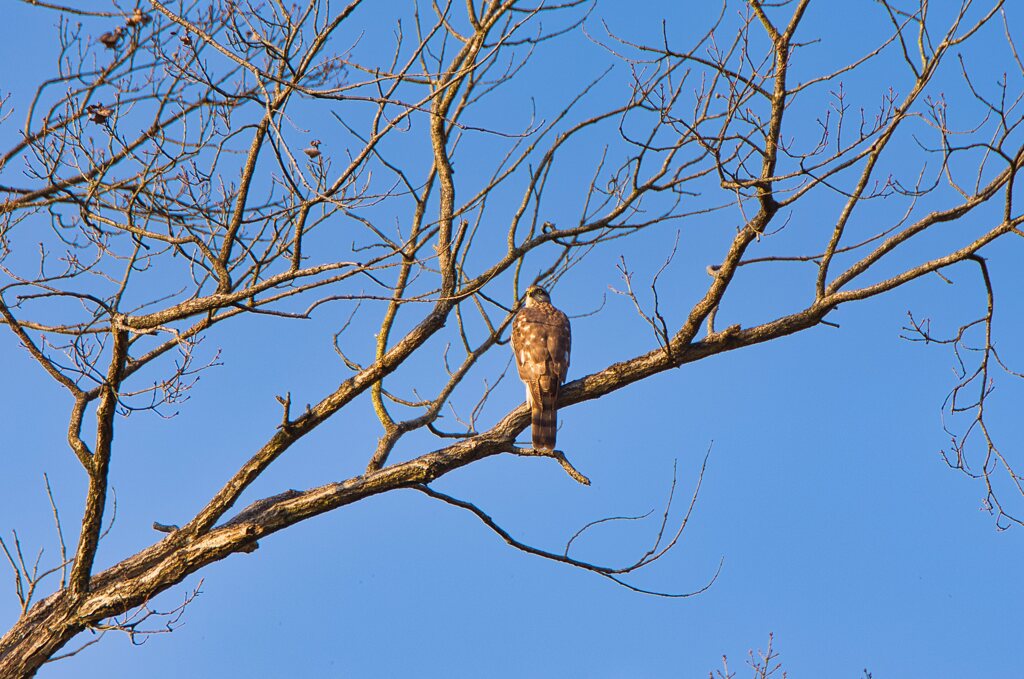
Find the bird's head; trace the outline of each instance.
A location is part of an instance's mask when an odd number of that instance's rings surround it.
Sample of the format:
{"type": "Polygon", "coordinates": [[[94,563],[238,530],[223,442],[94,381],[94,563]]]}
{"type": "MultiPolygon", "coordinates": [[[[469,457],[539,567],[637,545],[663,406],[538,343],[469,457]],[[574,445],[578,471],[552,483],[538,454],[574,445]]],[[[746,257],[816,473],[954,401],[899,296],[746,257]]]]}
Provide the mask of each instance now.
{"type": "Polygon", "coordinates": [[[550,303],[550,297],[547,291],[543,288],[539,286],[533,285],[526,290],[525,297],[525,305],[530,306],[539,302],[550,303]]]}

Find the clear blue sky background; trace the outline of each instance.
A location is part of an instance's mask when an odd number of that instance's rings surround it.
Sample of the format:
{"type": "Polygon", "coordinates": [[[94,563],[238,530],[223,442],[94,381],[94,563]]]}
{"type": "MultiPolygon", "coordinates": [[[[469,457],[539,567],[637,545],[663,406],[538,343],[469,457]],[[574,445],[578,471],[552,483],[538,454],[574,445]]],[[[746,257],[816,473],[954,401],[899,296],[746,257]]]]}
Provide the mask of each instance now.
{"type": "MultiPolygon", "coordinates": [[[[522,540],[557,551],[582,524],[603,516],[639,514],[662,507],[678,460],[679,495],[687,500],[706,451],[713,446],[700,497],[680,547],[633,582],[669,592],[699,589],[723,566],[715,585],[695,599],[671,600],[633,594],[601,578],[513,551],[472,517],[411,491],[389,493],[299,525],[263,541],[255,554],[234,556],[202,571],[201,593],[174,634],[155,636],[139,648],[114,633],[76,657],[45,667],[40,677],[423,676],[705,677],[726,656],[742,678],[747,650],[765,647],[770,632],[790,677],[861,677],[865,667],[878,679],[1019,676],[1024,627],[1024,532],[998,530],[981,505],[984,486],[946,468],[938,452],[948,444],[939,409],[953,381],[951,353],[898,339],[909,309],[950,329],[980,313],[984,297],[973,267],[951,270],[952,286],[933,276],[879,300],[840,309],[830,319],[840,324],[706,360],[564,412],[559,444],[594,484],[580,488],[549,460],[492,458],[443,478],[438,488],[477,503],[522,540]]],[[[208,340],[223,350],[223,366],[207,372],[176,419],[135,415],[120,424],[113,475],[119,518],[101,547],[99,567],[110,565],[157,539],[149,524],[184,522],[273,429],[280,414],[272,395],[291,391],[298,402],[315,401],[343,376],[329,340],[348,312],[338,307],[306,325],[249,317],[208,340]]],[[[0,429],[0,530],[18,529],[29,551],[56,549],[41,473],[48,472],[68,522],[77,523],[85,481],[64,441],[69,401],[6,332],[0,334],[0,429]]],[[[594,256],[560,282],[554,302],[571,314],[591,313],[619,280],[614,264],[625,254],[642,277],[655,272],[681,228],[680,253],[665,281],[676,318],[707,286],[704,266],[717,261],[739,218],[732,214],[685,221],[594,256]]],[[[367,406],[341,415],[287,454],[242,500],[345,478],[362,470],[377,432],[367,406]]],[[[34,84],[51,73],[54,14],[7,0],[0,29],[0,89],[14,93],[15,117],[0,127],[0,149],[12,145],[34,84]]],[[[602,312],[574,320],[573,379],[650,347],[654,341],[625,299],[611,294],[602,312]]],[[[812,4],[802,34],[826,38],[808,51],[809,61],[838,62],[868,45],[887,23],[873,2],[812,4]]],[[[1024,367],[1021,244],[1005,241],[986,251],[997,286],[997,344],[1010,366],[1024,367]]],[[[722,321],[750,323],[805,300],[806,278],[764,271],[737,280],[722,321]]],[[[542,101],[565,91],[565,79],[584,81],[602,72],[609,56],[579,35],[560,44],[565,73],[528,72],[518,86],[542,101]]],[[[651,520],[596,529],[579,547],[582,558],[622,564],[643,552],[657,525],[651,520]]],[[[994,432],[1008,456],[1024,464],[1020,385],[1005,377],[999,380],[990,413],[994,432]]],[[[627,36],[655,35],[665,9],[660,4],[601,2],[587,26],[600,33],[600,18],[627,36]]],[[[835,203],[807,201],[793,213],[790,231],[819,239],[835,218],[835,203]]],[[[892,55],[844,83],[852,93],[902,89],[892,55]]],[[[682,3],[664,17],[681,38],[704,26],[702,3],[682,3]]],[[[482,416],[488,425],[523,400],[518,381],[506,379],[482,416]]],[[[993,81],[1011,67],[1005,48],[971,52],[971,64],[993,81]]],[[[0,590],[0,628],[6,629],[18,615],[13,591],[0,590]]],[[[360,12],[365,25],[387,26],[390,6],[370,4],[360,12]]],[[[194,576],[154,604],[169,609],[201,581],[194,576]]],[[[574,214],[579,208],[569,192],[552,213],[574,214]]],[[[936,89],[962,92],[949,67],[936,89]]],[[[786,246],[767,239],[758,254],[793,250],[786,246]]],[[[985,39],[999,46],[998,25],[985,39]]]]}

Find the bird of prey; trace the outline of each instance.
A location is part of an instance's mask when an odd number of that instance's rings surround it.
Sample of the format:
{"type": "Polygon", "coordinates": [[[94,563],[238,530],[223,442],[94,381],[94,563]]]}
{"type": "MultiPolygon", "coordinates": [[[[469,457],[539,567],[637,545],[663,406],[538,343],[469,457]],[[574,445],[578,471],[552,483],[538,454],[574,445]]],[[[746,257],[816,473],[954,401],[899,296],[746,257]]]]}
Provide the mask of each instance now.
{"type": "Polygon", "coordinates": [[[524,305],[513,320],[511,340],[519,375],[526,387],[527,401],[531,409],[533,447],[538,450],[554,450],[557,430],[557,402],[561,386],[566,376],[570,361],[571,339],[570,323],[566,315],[551,304],[548,292],[540,286],[531,286],[526,292],[524,305]]]}

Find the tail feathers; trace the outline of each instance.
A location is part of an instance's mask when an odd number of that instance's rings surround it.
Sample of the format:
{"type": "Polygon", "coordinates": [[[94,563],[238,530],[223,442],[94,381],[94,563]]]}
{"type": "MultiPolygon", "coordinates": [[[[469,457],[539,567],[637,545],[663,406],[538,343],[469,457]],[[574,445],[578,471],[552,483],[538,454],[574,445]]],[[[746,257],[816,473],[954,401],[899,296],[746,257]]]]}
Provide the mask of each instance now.
{"type": "Polygon", "coordinates": [[[532,440],[534,449],[555,450],[557,427],[556,394],[543,394],[540,399],[534,399],[531,415],[532,419],[532,440]]]}

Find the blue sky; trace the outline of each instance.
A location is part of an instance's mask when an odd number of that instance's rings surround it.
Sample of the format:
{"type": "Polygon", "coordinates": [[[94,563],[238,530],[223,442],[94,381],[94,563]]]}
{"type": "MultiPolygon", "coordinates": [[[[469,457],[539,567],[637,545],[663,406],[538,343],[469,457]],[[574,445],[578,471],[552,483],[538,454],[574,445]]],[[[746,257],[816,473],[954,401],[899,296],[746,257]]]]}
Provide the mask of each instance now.
{"type": "MultiPolygon", "coordinates": [[[[954,358],[946,348],[909,343],[899,337],[909,309],[949,330],[977,316],[985,299],[974,268],[964,265],[947,272],[953,286],[932,275],[880,299],[841,308],[829,317],[839,328],[823,326],[771,343],[713,357],[562,412],[559,445],[594,484],[582,488],[546,459],[490,458],[443,478],[436,488],[478,504],[520,539],[556,552],[588,520],[656,511],[652,519],[598,528],[579,543],[580,558],[621,564],[645,551],[678,464],[677,520],[688,499],[707,450],[711,452],[698,502],[679,547],[631,581],[642,587],[692,592],[722,570],[708,592],[682,601],[642,596],[593,575],[516,552],[467,514],[408,490],[388,493],[298,525],[261,542],[258,552],[230,557],[159,597],[154,606],[172,609],[192,588],[202,588],[177,629],[135,648],[120,634],[40,671],[41,678],[118,676],[178,677],[187,663],[191,676],[705,677],[725,656],[741,678],[748,650],[765,647],[770,632],[789,677],[877,678],[1014,676],[1024,635],[1024,586],[1016,575],[1024,558],[1021,529],[998,531],[982,504],[984,487],[944,465],[941,404],[954,383],[954,358]]],[[[222,347],[221,366],[207,371],[175,419],[136,414],[119,423],[113,473],[118,519],[99,550],[98,567],[106,567],[156,540],[151,524],[185,522],[272,431],[281,416],[273,395],[291,391],[296,402],[314,401],[336,386],[343,373],[329,340],[351,310],[339,306],[302,325],[258,316],[227,325],[207,340],[208,355],[222,347]]],[[[679,234],[680,250],[664,280],[668,309],[677,319],[708,285],[704,266],[718,261],[739,217],[733,212],[675,222],[595,254],[559,282],[553,301],[575,318],[572,379],[654,346],[649,331],[613,287],[622,287],[615,266],[623,255],[642,281],[658,270],[679,234]]],[[[64,440],[69,401],[7,333],[0,333],[5,389],[1,389],[0,530],[17,529],[29,551],[56,549],[41,473],[47,472],[69,526],[78,521],[85,480],[64,440]]],[[[289,452],[244,496],[241,505],[287,488],[307,488],[362,472],[378,432],[367,401],[344,411],[289,452]]],[[[15,116],[0,127],[0,148],[13,144],[33,84],[48,73],[54,13],[12,3],[0,30],[4,93],[14,92],[15,116]]],[[[812,3],[802,32],[825,37],[801,68],[840,63],[886,29],[886,20],[874,3],[812,3]]],[[[815,271],[750,269],[731,289],[719,321],[749,324],[804,302],[815,271]]],[[[541,51],[517,87],[543,104],[565,90],[563,79],[589,80],[609,64],[607,53],[579,35],[541,51]],[[563,77],[546,76],[542,63],[562,53],[563,77]]],[[[1002,241],[986,251],[997,291],[996,342],[1010,367],[1023,368],[1020,242],[1002,241]]],[[[700,27],[685,22],[703,10],[600,2],[586,27],[596,35],[603,19],[626,36],[656,35],[663,15],[681,39],[700,27]]],[[[794,209],[786,232],[755,247],[756,255],[788,252],[822,235],[835,220],[836,200],[812,197],[794,209]]],[[[1022,385],[1001,376],[991,406],[991,424],[1004,452],[1018,460],[1024,441],[1017,411],[1022,385]]],[[[889,84],[900,90],[897,56],[891,55],[843,82],[868,107],[889,84]]],[[[487,426],[522,401],[522,386],[510,376],[500,384],[482,416],[487,426]]],[[[1004,49],[974,50],[967,61],[993,81],[1011,67],[1004,49]]],[[[490,140],[467,139],[457,178],[471,186],[474,163],[486,161],[490,140]]],[[[569,219],[581,209],[570,179],[548,208],[556,218],[569,219]]],[[[484,109],[495,125],[521,126],[526,109],[497,102],[484,109]]],[[[966,107],[955,68],[948,68],[935,87],[966,107]]],[[[868,230],[894,208],[879,200],[851,228],[868,230]]],[[[6,629],[18,615],[13,591],[1,589],[0,627],[6,629]]],[[[390,5],[362,10],[366,26],[386,26],[390,5]]],[[[401,378],[411,385],[435,381],[437,364],[401,378]]],[[[593,148],[581,148],[560,171],[585,167],[593,148]]],[[[970,224],[945,230],[928,247],[954,242],[970,224]]],[[[368,333],[379,316],[365,315],[353,330],[368,333]]],[[[486,369],[501,371],[508,349],[502,348],[486,369]]],[[[813,98],[799,112],[806,122],[818,115],[813,98]]],[[[982,43],[999,41],[1001,27],[993,26],[982,43]]],[[[942,192],[922,211],[944,208],[942,192]]],[[[410,444],[397,457],[426,451],[410,444]]]]}

